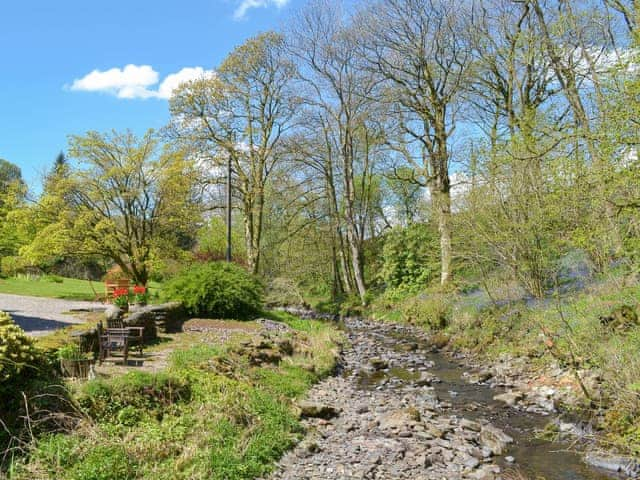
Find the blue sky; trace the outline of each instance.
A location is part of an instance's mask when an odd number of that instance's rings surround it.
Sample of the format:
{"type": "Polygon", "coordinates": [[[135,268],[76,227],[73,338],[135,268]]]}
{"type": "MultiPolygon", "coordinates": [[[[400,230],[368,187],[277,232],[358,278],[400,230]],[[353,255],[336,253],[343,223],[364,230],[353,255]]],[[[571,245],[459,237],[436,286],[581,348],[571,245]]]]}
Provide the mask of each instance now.
{"type": "Polygon", "coordinates": [[[84,133],[89,130],[131,129],[136,132],[162,127],[168,119],[167,95],[179,80],[199,75],[216,66],[233,47],[261,31],[280,27],[298,0],[108,0],[0,0],[0,157],[20,166],[26,181],[37,192],[43,171],[49,168],[59,151],[66,149],[67,135],[84,133]]]}

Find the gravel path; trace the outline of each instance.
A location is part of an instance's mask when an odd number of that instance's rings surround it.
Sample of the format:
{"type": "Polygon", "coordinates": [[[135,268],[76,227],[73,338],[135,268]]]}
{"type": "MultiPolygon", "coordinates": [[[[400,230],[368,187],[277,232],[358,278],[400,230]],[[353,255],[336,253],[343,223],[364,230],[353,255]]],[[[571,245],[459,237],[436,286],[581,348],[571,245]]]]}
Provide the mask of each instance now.
{"type": "Polygon", "coordinates": [[[82,323],[83,319],[68,312],[75,310],[89,310],[104,309],[104,305],[94,302],[76,301],[4,294],[0,294],[0,310],[9,313],[17,324],[29,334],[34,336],[43,335],[57,329],[63,328],[71,324],[82,323]]]}

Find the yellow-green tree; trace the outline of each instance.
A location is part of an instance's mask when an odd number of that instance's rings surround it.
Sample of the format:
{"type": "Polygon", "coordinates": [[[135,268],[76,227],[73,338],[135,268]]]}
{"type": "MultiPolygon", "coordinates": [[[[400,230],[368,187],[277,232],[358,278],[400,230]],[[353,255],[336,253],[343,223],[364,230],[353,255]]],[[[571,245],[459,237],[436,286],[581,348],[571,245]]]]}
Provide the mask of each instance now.
{"type": "Polygon", "coordinates": [[[70,169],[69,176],[55,185],[41,200],[39,213],[46,217],[57,207],[56,219],[38,232],[30,245],[22,249],[21,255],[35,262],[48,255],[100,255],[120,266],[136,283],[146,285],[154,259],[170,256],[192,235],[201,218],[194,190],[196,171],[184,152],[162,144],[153,131],[149,131],[139,138],[130,132],[104,134],[93,132],[70,138],[69,156],[78,161],[78,166],[70,169]]]}

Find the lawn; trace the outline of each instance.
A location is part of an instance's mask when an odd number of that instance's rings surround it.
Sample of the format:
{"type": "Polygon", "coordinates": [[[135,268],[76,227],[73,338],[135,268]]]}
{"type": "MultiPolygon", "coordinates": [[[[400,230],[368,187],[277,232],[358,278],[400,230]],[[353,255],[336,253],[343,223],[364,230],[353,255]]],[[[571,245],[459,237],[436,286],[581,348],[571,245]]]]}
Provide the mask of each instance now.
{"type": "MultiPolygon", "coordinates": [[[[68,278],[43,276],[41,277],[25,276],[20,277],[0,278],[0,293],[64,299],[93,301],[99,296],[104,295],[104,284],[98,281],[88,282],[90,281],[68,278]]],[[[152,282],[150,286],[150,291],[152,296],[159,291],[159,285],[152,282]]]]}

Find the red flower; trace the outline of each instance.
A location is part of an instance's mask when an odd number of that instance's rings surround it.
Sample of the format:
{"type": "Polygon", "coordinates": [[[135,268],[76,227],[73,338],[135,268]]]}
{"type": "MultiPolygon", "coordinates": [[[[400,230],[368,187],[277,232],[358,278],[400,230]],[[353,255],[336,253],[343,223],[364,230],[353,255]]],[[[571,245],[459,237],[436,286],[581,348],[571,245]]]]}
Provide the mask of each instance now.
{"type": "Polygon", "coordinates": [[[146,288],[143,286],[139,286],[137,285],[133,287],[133,290],[134,294],[139,294],[141,295],[146,293],[146,288]]]}
{"type": "Polygon", "coordinates": [[[126,288],[122,288],[118,289],[115,289],[113,293],[114,298],[117,298],[123,296],[128,296],[129,294],[129,290],[126,288]]]}

